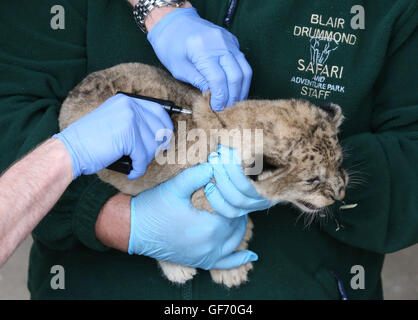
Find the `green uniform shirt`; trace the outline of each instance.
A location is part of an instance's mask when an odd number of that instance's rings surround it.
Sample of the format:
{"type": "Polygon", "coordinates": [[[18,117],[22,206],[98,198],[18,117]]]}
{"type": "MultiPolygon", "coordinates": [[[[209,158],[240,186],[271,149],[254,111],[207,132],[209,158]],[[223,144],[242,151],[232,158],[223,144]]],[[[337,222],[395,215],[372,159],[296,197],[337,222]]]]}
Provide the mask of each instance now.
{"type": "MultiPolygon", "coordinates": [[[[315,103],[334,102],[341,105],[346,118],[339,136],[346,150],[345,167],[358,177],[344,199],[347,204],[357,203],[357,208],[341,211],[338,203],[330,209],[344,227],[338,231],[331,217],[304,229],[303,221],[296,222],[299,212],[286,205],[278,205],[267,213],[252,213],[256,231],[250,246],[260,257],[250,275],[250,281],[239,288],[229,290],[212,282],[208,272],[200,270],[198,275],[184,286],[173,285],[163,277],[154,260],[144,256],[133,256],[104,247],[95,237],[94,225],[101,206],[118,191],[93,176],[83,176],[73,182],[57,204],[33,232],[34,244],[31,252],[28,284],[32,298],[73,299],[101,298],[156,299],[340,299],[333,271],[338,272],[349,298],[360,299],[382,298],[380,273],[385,253],[394,251],[416,243],[418,239],[418,106],[417,58],[418,54],[418,4],[416,0],[382,1],[348,0],[288,1],[283,0],[239,1],[230,29],[238,37],[241,47],[254,71],[250,99],[305,98],[315,103]],[[366,288],[354,290],[350,287],[352,266],[364,266],[366,288]],[[53,265],[63,265],[65,272],[65,290],[52,290],[51,283],[53,265]],[[362,24],[353,5],[363,5],[365,17],[364,29],[356,28],[362,24]]],[[[89,73],[124,62],[138,62],[160,65],[144,34],[136,27],[129,5],[124,1],[29,0],[0,2],[0,171],[58,130],[57,117],[62,102],[70,90],[89,73]],[[51,7],[61,5],[65,10],[65,29],[53,29],[51,7]]],[[[222,26],[228,6],[227,0],[192,1],[202,17],[222,26]]]]}

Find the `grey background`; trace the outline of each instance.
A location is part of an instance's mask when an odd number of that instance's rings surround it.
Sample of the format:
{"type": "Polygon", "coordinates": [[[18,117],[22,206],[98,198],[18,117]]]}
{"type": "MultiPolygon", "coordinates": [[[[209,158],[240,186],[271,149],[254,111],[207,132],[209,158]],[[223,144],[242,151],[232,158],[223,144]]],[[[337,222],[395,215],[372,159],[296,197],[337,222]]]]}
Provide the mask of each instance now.
{"type": "MultiPolygon", "coordinates": [[[[416,245],[395,253],[386,256],[383,273],[383,279],[384,295],[385,299],[418,299],[418,245],[416,245]]],[[[29,252],[32,241],[30,237],[26,239],[9,260],[0,270],[0,300],[11,299],[29,299],[29,293],[26,286],[27,276],[27,269],[29,252]]]]}

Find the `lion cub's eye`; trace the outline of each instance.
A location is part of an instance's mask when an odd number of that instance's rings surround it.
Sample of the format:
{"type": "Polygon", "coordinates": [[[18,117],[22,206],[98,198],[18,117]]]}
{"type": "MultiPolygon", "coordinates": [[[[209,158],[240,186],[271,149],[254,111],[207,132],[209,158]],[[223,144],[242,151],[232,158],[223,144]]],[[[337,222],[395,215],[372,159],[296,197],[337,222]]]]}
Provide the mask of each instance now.
{"type": "Polygon", "coordinates": [[[320,181],[320,177],[318,176],[315,177],[307,180],[305,181],[308,183],[313,183],[318,182],[320,181]]]}

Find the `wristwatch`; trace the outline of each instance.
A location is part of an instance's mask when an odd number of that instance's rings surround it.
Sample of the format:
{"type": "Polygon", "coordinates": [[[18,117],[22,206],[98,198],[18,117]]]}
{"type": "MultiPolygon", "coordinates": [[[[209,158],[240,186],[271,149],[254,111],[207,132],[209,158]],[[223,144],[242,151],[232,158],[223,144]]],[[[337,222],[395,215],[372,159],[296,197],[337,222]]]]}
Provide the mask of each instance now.
{"type": "Polygon", "coordinates": [[[172,6],[179,7],[185,3],[185,0],[140,0],[134,7],[133,12],[134,18],[137,24],[144,33],[148,33],[145,26],[145,19],[152,9],[165,6],[172,6]]]}

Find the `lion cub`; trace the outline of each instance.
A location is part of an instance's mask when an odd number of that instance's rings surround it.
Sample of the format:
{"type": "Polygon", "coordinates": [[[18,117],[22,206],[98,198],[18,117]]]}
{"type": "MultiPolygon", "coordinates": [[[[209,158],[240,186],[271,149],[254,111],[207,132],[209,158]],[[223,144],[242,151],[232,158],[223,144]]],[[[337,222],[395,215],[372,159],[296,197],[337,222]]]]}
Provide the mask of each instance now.
{"type": "MultiPolygon", "coordinates": [[[[122,192],[131,195],[136,195],[173,177],[186,168],[207,161],[208,154],[217,150],[218,143],[236,149],[241,156],[242,167],[253,171],[248,177],[258,192],[269,200],[292,204],[305,212],[315,214],[323,208],[344,197],[348,178],[342,167],[342,152],[337,137],[338,129],[343,119],[341,108],[334,104],[318,107],[305,100],[249,100],[240,102],[220,112],[213,112],[209,105],[209,97],[202,94],[194,88],[176,80],[166,72],[154,67],[138,63],[127,63],[90,74],[70,92],[62,106],[59,118],[59,122],[61,130],[99,106],[107,99],[121,91],[173,101],[176,105],[193,110],[193,115],[176,114],[171,117],[175,128],[169,149],[159,154],[148,167],[144,175],[133,181],[127,180],[126,175],[105,169],[97,174],[101,179],[114,186],[122,192]],[[199,132],[198,136],[207,138],[199,140],[200,148],[196,148],[195,135],[191,138],[185,134],[195,129],[199,132]],[[261,140],[255,133],[251,135],[245,134],[244,130],[256,131],[262,130],[261,140]],[[254,173],[254,169],[257,165],[256,159],[262,159],[262,170],[254,173]],[[185,155],[189,161],[167,161],[185,155]],[[227,138],[220,137],[219,131],[227,132],[227,138]]],[[[248,271],[252,269],[252,264],[248,263],[238,268],[227,270],[210,270],[213,281],[228,287],[237,286],[246,281],[248,271]]],[[[164,274],[170,281],[181,284],[192,278],[196,273],[196,269],[162,261],[158,261],[164,274]]],[[[192,204],[199,209],[212,210],[201,188],[192,195],[192,204]]],[[[248,220],[247,231],[242,242],[237,250],[245,250],[252,235],[253,224],[248,220]]]]}

